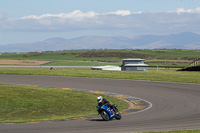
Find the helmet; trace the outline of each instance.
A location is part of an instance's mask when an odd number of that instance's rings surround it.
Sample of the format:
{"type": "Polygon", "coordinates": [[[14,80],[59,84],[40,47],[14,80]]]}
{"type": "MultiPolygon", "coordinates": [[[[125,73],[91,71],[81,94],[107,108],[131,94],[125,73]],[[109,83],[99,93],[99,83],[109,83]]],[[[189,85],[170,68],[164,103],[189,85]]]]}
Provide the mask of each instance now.
{"type": "Polygon", "coordinates": [[[103,97],[101,96],[97,97],[98,104],[99,102],[100,104],[103,100],[103,97]]]}

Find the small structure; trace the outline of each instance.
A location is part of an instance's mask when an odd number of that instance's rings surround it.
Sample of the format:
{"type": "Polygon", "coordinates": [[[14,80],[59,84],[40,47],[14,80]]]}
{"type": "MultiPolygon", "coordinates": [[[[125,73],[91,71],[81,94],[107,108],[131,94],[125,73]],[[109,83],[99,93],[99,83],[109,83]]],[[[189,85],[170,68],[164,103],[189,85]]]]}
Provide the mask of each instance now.
{"type": "Polygon", "coordinates": [[[123,59],[122,61],[122,65],[120,66],[122,71],[147,71],[147,69],[149,65],[145,64],[144,63],[145,60],[143,59],[134,59],[131,58],[127,59],[123,59]]]}
{"type": "Polygon", "coordinates": [[[189,65],[194,66],[195,66],[199,64],[200,64],[200,58],[196,58],[196,60],[195,58],[191,64],[189,65]]]}
{"type": "Polygon", "coordinates": [[[112,66],[108,65],[106,66],[99,66],[93,67],[90,69],[95,70],[110,70],[117,71],[121,71],[121,68],[118,66],[112,66]]]}

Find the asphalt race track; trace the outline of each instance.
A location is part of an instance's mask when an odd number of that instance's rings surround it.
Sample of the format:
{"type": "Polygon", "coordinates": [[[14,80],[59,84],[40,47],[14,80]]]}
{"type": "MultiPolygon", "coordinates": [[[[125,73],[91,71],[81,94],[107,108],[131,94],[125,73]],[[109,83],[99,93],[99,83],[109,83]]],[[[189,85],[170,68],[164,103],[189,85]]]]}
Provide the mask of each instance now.
{"type": "Polygon", "coordinates": [[[108,122],[102,121],[100,117],[97,119],[75,120],[56,121],[52,121],[36,123],[14,124],[0,124],[0,133],[68,133],[96,133],[100,132],[127,133],[139,132],[148,131],[155,131],[189,129],[200,129],[200,84],[173,83],[169,82],[159,82],[141,81],[127,80],[105,79],[82,78],[68,77],[40,76],[0,75],[0,84],[20,84],[35,85],[47,87],[68,88],[74,88],[94,90],[101,91],[118,93],[132,96],[141,98],[146,100],[152,103],[152,107],[148,110],[137,113],[122,116],[122,120],[113,120],[108,122]]]}

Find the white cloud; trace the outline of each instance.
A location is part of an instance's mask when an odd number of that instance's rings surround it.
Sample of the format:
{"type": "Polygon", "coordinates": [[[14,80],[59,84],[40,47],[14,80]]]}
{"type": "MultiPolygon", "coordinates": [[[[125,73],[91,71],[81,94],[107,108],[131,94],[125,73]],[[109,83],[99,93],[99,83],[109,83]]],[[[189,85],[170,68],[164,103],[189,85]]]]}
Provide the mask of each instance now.
{"type": "MultiPolygon", "coordinates": [[[[35,23],[40,24],[44,26],[46,26],[46,30],[54,29],[55,31],[56,27],[57,27],[59,31],[59,27],[63,25],[64,26],[68,25],[69,26],[82,25],[81,23],[86,20],[96,17],[99,14],[92,11],[88,12],[85,13],[79,10],[76,10],[70,13],[51,14],[44,14],[39,16],[35,15],[24,16],[24,17],[13,19],[14,20],[18,22],[24,23],[27,24],[26,22],[29,21],[29,22],[31,21],[35,23]]],[[[45,27],[41,28],[44,29],[45,27]]]]}
{"type": "Polygon", "coordinates": [[[119,11],[105,13],[104,15],[109,15],[110,14],[124,16],[131,15],[131,12],[128,10],[117,10],[119,11]]]}
{"type": "Polygon", "coordinates": [[[97,30],[113,32],[120,31],[120,30],[127,31],[130,33],[141,34],[162,34],[175,33],[187,31],[194,32],[199,32],[200,28],[200,8],[192,9],[186,9],[180,8],[174,11],[162,12],[131,12],[128,10],[120,10],[112,12],[102,13],[97,13],[93,11],[85,12],[78,10],[68,13],[50,14],[34,15],[24,16],[20,18],[8,18],[2,17],[0,12],[1,23],[0,27],[0,31],[18,31],[25,32],[23,31],[45,32],[45,31],[52,32],[56,31],[57,32],[63,31],[67,32],[70,31],[97,30]]]}
{"type": "Polygon", "coordinates": [[[78,19],[83,18],[88,18],[95,17],[97,14],[98,16],[98,14],[92,11],[84,13],[83,12],[79,10],[76,10],[70,13],[66,13],[54,14],[44,14],[39,16],[33,15],[25,16],[20,19],[36,19],[40,20],[38,19],[52,18],[56,17],[57,18],[80,18],[78,19]]]}
{"type": "Polygon", "coordinates": [[[200,7],[199,7],[195,9],[190,9],[178,8],[176,9],[176,13],[180,14],[185,13],[200,13],[200,7]]]}
{"type": "MultiPolygon", "coordinates": [[[[95,17],[99,15],[108,15],[112,14],[113,15],[126,16],[131,14],[131,12],[127,10],[119,10],[114,12],[102,13],[103,14],[96,13],[92,11],[88,12],[85,13],[79,10],[76,10],[70,13],[66,13],[54,14],[44,14],[39,16],[35,15],[32,15],[21,17],[21,19],[35,19],[40,20],[38,19],[52,18],[56,17],[57,18],[74,19],[76,19],[79,18],[77,19],[90,18],[95,17]]],[[[142,13],[140,12],[135,12],[138,13],[142,13]]]]}

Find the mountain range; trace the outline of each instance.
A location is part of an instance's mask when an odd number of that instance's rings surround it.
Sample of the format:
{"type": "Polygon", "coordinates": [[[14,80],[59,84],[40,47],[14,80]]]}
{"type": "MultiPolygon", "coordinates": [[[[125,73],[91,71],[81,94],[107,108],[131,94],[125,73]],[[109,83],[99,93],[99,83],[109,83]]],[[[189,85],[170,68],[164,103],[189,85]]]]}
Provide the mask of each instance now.
{"type": "Polygon", "coordinates": [[[169,49],[200,49],[200,34],[193,33],[189,32],[182,32],[184,33],[165,35],[160,36],[158,35],[144,35],[133,37],[115,36],[111,37],[105,36],[86,36],[70,39],[59,38],[59,37],[47,39],[48,40],[34,42],[30,43],[20,43],[4,45],[0,45],[0,52],[33,52],[38,51],[36,52],[47,51],[69,50],[74,49],[106,49],[104,48],[111,49],[160,49],[164,48],[169,49]]]}

